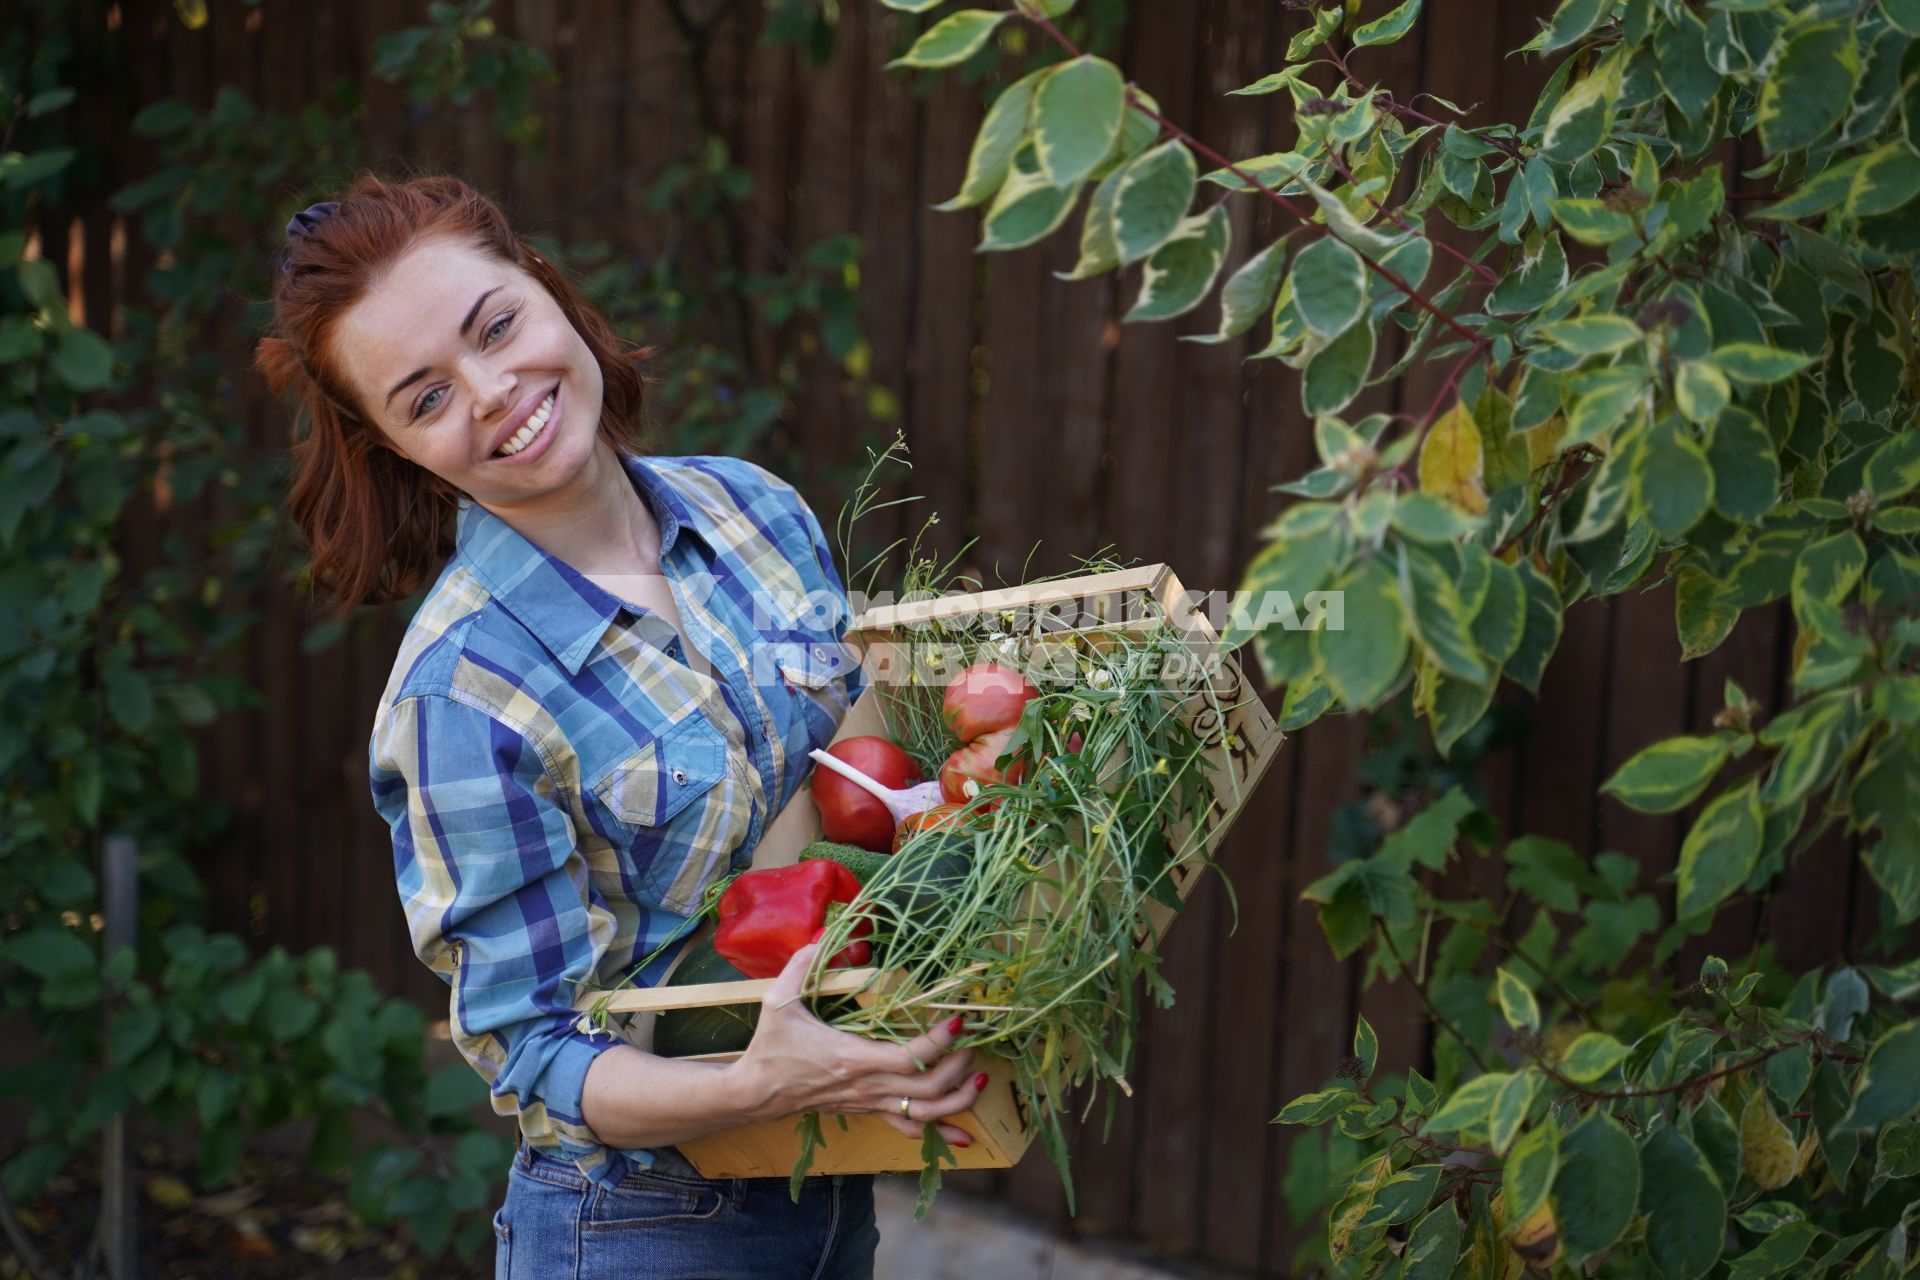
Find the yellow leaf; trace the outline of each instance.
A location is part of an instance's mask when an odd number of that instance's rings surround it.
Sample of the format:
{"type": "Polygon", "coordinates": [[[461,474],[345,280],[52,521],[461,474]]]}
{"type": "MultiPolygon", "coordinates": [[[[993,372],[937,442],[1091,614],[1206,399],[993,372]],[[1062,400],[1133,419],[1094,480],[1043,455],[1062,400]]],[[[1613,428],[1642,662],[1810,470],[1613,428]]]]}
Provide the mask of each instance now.
{"type": "Polygon", "coordinates": [[[1808,1131],[1799,1145],[1796,1176],[1804,1174],[1818,1149],[1818,1130],[1810,1125],[1808,1131]]]}
{"type": "Polygon", "coordinates": [[[1763,1190],[1779,1189],[1795,1177],[1800,1164],[1800,1154],[1787,1126],[1776,1117],[1763,1087],[1755,1087],[1743,1108],[1740,1126],[1742,1148],[1741,1171],[1763,1190]]]}
{"type": "Polygon", "coordinates": [[[1506,1237],[1516,1255],[1530,1266],[1546,1268],[1559,1260],[1563,1251],[1556,1220],[1549,1202],[1544,1200],[1522,1223],[1507,1232],[1506,1237]]]}
{"type": "Polygon", "coordinates": [[[164,1175],[156,1175],[147,1181],[147,1191],[150,1199],[159,1207],[174,1210],[185,1208],[194,1198],[191,1190],[178,1179],[164,1175]]]}
{"type": "Polygon", "coordinates": [[[175,7],[178,18],[190,29],[197,30],[206,26],[209,18],[208,7],[204,0],[175,0],[175,7]]]}
{"type": "Polygon", "coordinates": [[[1524,438],[1528,447],[1530,471],[1537,471],[1557,455],[1560,441],[1566,433],[1566,421],[1561,415],[1556,414],[1545,423],[1525,433],[1524,438]]]}
{"type": "Polygon", "coordinates": [[[1434,424],[1421,447],[1418,466],[1420,489],[1449,500],[1474,515],[1484,514],[1489,506],[1483,483],[1483,449],[1480,431],[1464,403],[1458,403],[1434,424]]]}

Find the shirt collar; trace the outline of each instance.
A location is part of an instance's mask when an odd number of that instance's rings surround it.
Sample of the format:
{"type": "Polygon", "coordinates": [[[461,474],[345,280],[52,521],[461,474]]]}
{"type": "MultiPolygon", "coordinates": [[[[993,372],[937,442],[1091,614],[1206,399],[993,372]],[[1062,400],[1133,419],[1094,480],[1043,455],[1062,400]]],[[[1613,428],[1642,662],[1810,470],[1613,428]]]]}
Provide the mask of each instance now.
{"type": "MultiPolygon", "coordinates": [[[[542,642],[571,675],[576,675],[614,617],[625,607],[621,601],[577,572],[574,568],[539,548],[492,512],[463,497],[457,521],[457,556],[468,564],[498,602],[542,642]]],[[[637,490],[646,501],[660,529],[662,564],[685,534],[710,547],[718,516],[673,486],[660,466],[623,453],[620,458],[637,490]]]]}

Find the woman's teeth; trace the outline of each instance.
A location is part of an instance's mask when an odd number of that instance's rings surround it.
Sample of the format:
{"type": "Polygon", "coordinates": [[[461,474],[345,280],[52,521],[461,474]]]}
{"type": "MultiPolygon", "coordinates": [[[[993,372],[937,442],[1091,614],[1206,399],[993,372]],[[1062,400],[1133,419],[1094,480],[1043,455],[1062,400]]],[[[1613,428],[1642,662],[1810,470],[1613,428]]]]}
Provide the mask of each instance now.
{"type": "Polygon", "coordinates": [[[548,423],[554,404],[554,395],[550,392],[516,434],[497,451],[497,456],[511,456],[525,449],[540,433],[548,423]]]}

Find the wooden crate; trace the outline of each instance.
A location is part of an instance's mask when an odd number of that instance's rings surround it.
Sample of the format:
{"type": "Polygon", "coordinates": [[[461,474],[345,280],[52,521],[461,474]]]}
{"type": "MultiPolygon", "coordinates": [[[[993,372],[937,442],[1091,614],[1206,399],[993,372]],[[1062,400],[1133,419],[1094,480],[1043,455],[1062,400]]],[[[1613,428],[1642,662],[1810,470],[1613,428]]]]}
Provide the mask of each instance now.
{"type": "MultiPolygon", "coordinates": [[[[1154,565],[978,593],[953,595],[872,609],[855,621],[849,635],[869,676],[868,690],[851,707],[833,740],[885,732],[885,720],[873,691],[903,668],[918,628],[973,616],[1072,606],[1082,635],[1129,625],[1128,602],[1144,594],[1159,602],[1169,620],[1192,642],[1196,653],[1211,652],[1218,640],[1209,620],[1188,599],[1170,568],[1154,565]]],[[[1275,757],[1284,737],[1232,658],[1222,655],[1210,682],[1223,715],[1211,704],[1200,706],[1190,722],[1216,766],[1215,803],[1204,853],[1212,855],[1247,796],[1275,757]]],[[[976,1051],[975,1063],[990,1079],[975,1107],[945,1121],[970,1133],[973,1144],[953,1151],[960,1168],[1009,1168],[1023,1156],[1033,1137],[1011,1063],[987,1051],[976,1051]]],[[[720,1132],[678,1144],[681,1153],[707,1177],[788,1176],[799,1155],[796,1116],[720,1132]]],[[[814,1175],[914,1171],[923,1165],[919,1142],[901,1134],[876,1115],[848,1115],[844,1132],[835,1117],[822,1117],[825,1145],[814,1152],[814,1175]]],[[[772,983],[769,979],[677,987],[661,986],[582,996],[582,1010],[601,1002],[610,1012],[657,1012],[758,1002],[772,983]]],[[[809,788],[803,787],[764,833],[752,861],[755,868],[789,865],[822,833],[809,788]]],[[[815,995],[857,995],[885,978],[879,969],[836,970],[823,976],[815,995]]],[[[1188,897],[1206,860],[1191,851],[1168,871],[1179,899],[1188,897]]],[[[1177,915],[1172,908],[1152,902],[1144,946],[1153,945],[1177,915]]],[[[732,1061],[739,1054],[718,1054],[709,1060],[732,1061]]]]}

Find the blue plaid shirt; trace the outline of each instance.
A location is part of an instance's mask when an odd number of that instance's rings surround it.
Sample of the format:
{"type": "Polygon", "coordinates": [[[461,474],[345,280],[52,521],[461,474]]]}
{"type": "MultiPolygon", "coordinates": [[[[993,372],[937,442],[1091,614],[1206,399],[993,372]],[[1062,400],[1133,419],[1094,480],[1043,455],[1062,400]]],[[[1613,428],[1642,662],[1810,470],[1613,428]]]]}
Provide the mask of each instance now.
{"type": "MultiPolygon", "coordinates": [[[[687,925],[709,883],[746,865],[764,829],[809,773],[808,750],[827,743],[864,678],[843,641],[850,608],[819,522],[792,487],[752,463],[721,457],[623,459],[661,529],[661,570],[670,583],[690,650],[660,615],[615,598],[469,500],[459,512],[457,549],[410,623],[375,720],[370,747],[371,797],[391,829],[397,882],[416,954],[449,984],[452,1038],[490,1087],[496,1113],[515,1116],[527,1142],[572,1160],[588,1177],[611,1183],[652,1153],[604,1147],[583,1122],[581,1098],[588,1065],[616,1040],[583,1032],[573,1005],[581,984],[612,985],[687,925]]],[[[665,956],[638,978],[658,981],[665,956]]]]}

